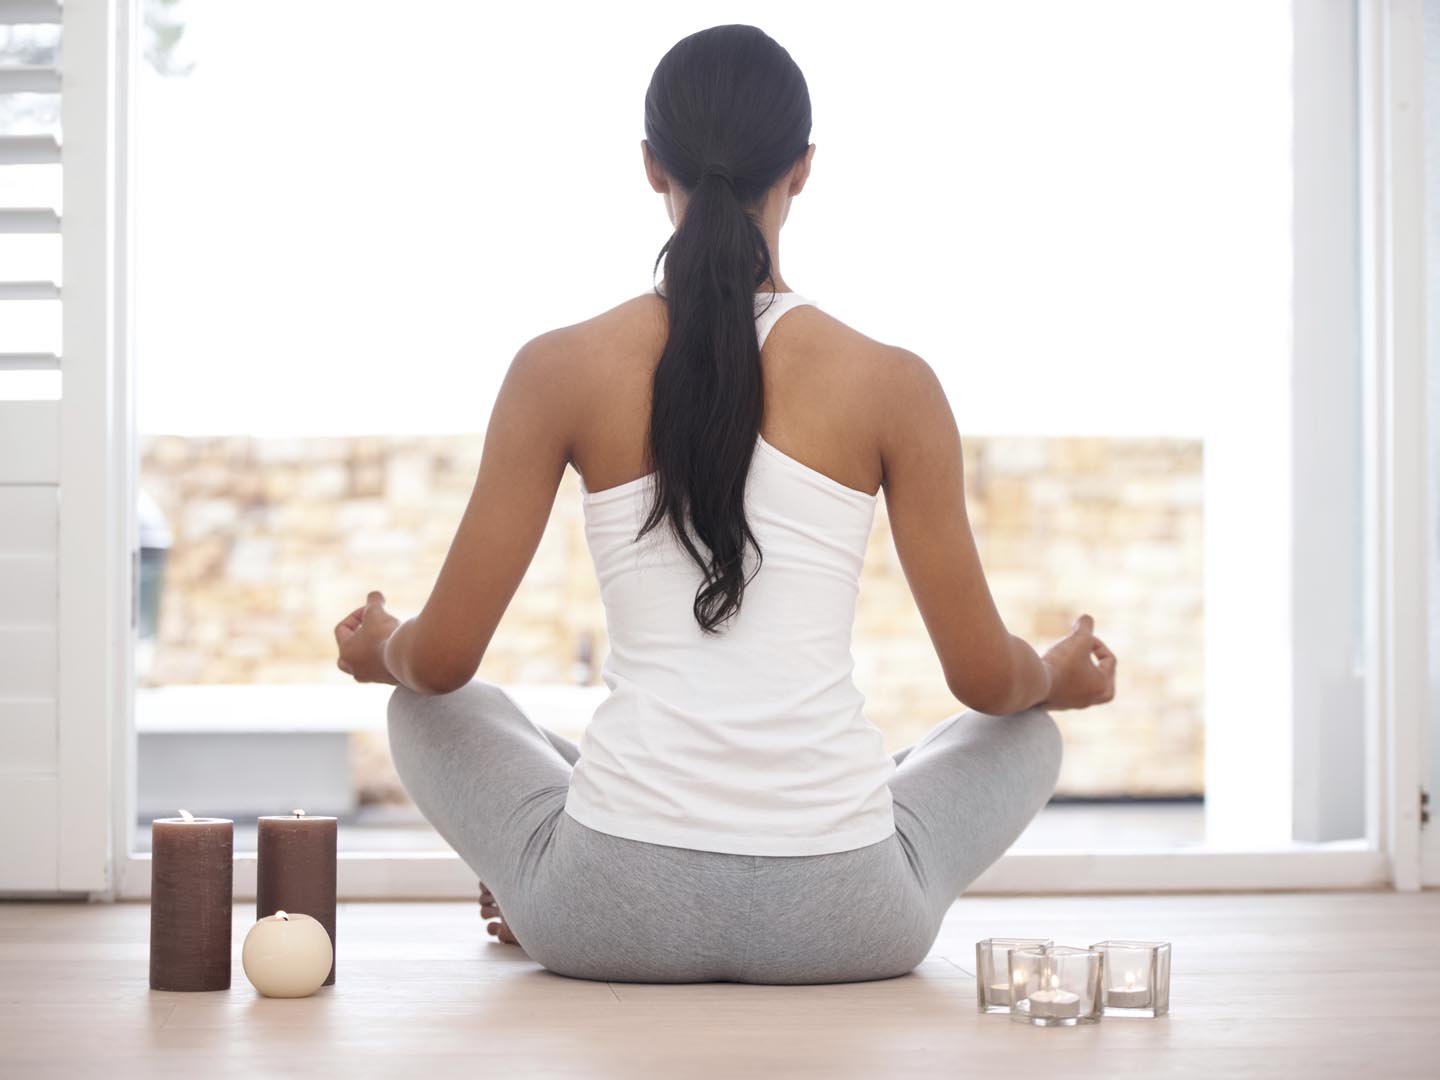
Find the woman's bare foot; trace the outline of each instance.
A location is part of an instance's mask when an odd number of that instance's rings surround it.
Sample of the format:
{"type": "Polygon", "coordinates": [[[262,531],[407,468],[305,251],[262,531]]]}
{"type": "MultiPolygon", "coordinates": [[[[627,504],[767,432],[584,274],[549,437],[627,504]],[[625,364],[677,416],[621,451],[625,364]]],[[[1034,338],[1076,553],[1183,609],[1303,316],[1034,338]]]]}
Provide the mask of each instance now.
{"type": "Polygon", "coordinates": [[[481,881],[480,886],[480,913],[483,919],[498,919],[498,922],[491,922],[487,924],[487,932],[504,943],[519,945],[518,941],[505,921],[500,909],[493,895],[481,881]]]}

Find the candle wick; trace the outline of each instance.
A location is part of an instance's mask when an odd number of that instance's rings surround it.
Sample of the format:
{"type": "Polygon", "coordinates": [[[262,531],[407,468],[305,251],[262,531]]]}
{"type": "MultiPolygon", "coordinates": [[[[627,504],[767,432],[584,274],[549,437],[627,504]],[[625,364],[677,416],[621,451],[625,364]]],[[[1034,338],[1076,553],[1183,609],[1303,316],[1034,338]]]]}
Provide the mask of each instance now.
{"type": "Polygon", "coordinates": [[[195,817],[187,810],[182,808],[178,811],[184,822],[191,823],[195,821],[195,817]]]}

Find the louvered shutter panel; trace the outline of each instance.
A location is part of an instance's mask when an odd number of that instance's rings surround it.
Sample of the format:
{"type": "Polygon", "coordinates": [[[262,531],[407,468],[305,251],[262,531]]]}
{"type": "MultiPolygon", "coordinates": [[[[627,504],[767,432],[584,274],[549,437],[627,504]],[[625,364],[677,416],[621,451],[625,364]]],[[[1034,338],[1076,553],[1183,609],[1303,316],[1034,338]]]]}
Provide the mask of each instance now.
{"type": "Polygon", "coordinates": [[[113,468],[113,244],[116,20],[114,0],[0,0],[0,344],[0,893],[94,892],[107,887],[110,802],[108,729],[114,697],[112,533],[117,537],[113,484],[105,479],[113,468]],[[82,627],[86,608],[96,627],[82,627]]]}

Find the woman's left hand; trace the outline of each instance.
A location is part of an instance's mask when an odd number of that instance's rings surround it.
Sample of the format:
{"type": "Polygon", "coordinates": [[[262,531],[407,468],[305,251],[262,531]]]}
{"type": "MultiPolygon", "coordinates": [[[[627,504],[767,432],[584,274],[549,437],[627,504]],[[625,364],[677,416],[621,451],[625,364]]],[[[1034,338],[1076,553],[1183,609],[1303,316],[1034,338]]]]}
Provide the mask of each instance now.
{"type": "Polygon", "coordinates": [[[350,613],[335,626],[335,635],[339,651],[338,668],[361,683],[384,683],[398,686],[398,681],[390,672],[385,662],[384,653],[386,643],[399,624],[398,620],[384,609],[384,595],[378,591],[370,591],[366,604],[350,613]]]}

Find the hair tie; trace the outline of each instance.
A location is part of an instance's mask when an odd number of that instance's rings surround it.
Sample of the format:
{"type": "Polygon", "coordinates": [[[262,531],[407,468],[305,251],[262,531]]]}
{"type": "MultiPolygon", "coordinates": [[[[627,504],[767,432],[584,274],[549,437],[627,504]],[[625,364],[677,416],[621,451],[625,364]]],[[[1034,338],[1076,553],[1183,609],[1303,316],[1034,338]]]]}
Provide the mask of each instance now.
{"type": "Polygon", "coordinates": [[[706,166],[701,172],[697,182],[697,187],[707,176],[714,175],[721,177],[734,191],[735,187],[734,179],[730,171],[725,165],[718,163],[713,163],[706,166]]]}

